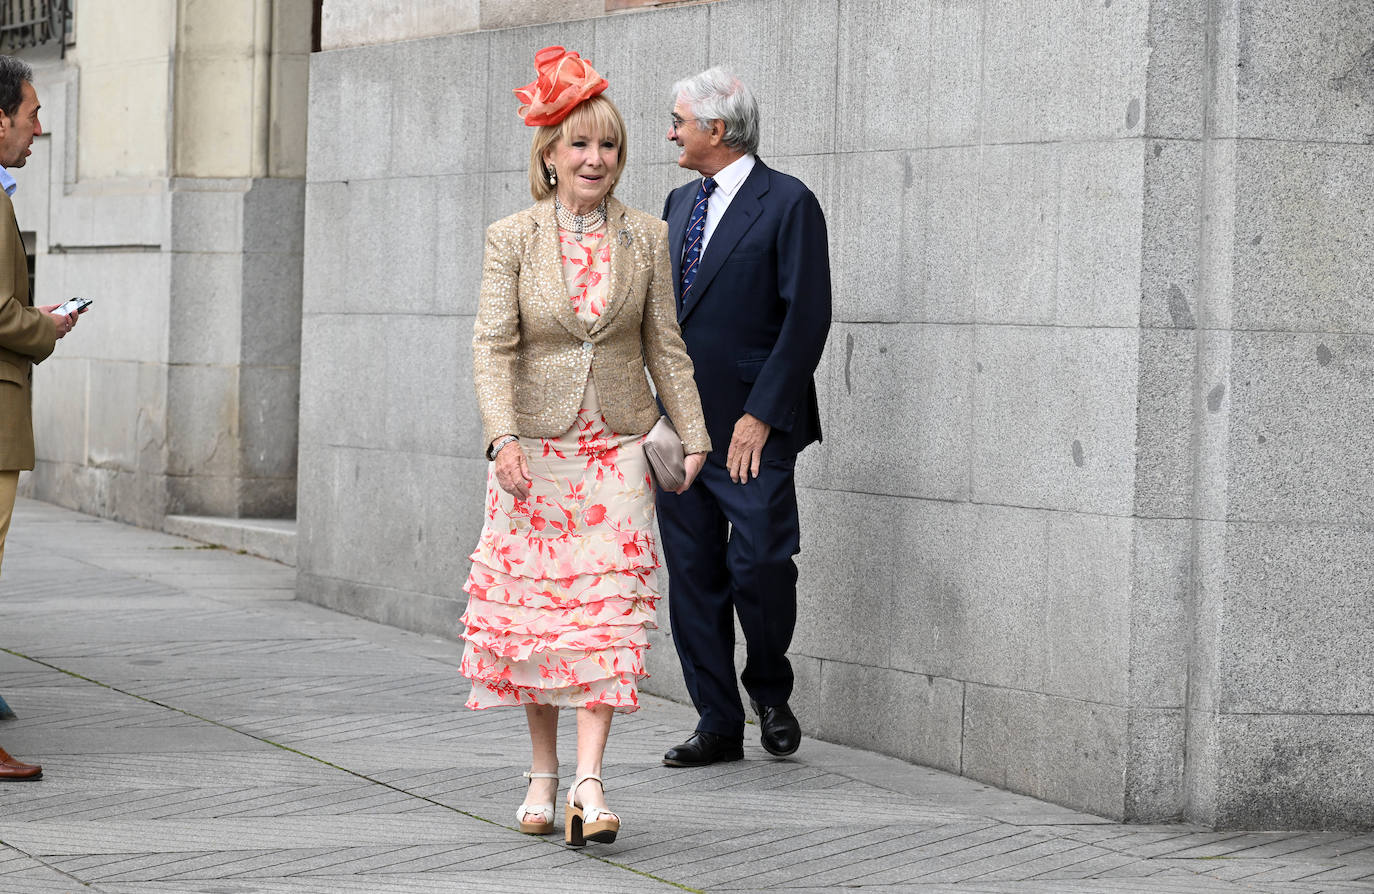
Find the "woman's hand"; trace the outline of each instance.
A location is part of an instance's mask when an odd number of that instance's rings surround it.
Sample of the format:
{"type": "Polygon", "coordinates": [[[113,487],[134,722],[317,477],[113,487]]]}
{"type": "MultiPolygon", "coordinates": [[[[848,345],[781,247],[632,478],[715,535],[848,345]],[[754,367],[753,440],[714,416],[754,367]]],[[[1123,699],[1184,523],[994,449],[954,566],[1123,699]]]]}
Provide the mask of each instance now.
{"type": "Polygon", "coordinates": [[[520,501],[528,498],[532,481],[525,455],[518,441],[514,441],[502,448],[494,462],[498,484],[507,492],[520,501]]]}
{"type": "Polygon", "coordinates": [[[708,453],[702,452],[687,455],[684,462],[685,468],[684,484],[678,489],[674,493],[681,494],[688,490],[704,465],[708,453]]]}

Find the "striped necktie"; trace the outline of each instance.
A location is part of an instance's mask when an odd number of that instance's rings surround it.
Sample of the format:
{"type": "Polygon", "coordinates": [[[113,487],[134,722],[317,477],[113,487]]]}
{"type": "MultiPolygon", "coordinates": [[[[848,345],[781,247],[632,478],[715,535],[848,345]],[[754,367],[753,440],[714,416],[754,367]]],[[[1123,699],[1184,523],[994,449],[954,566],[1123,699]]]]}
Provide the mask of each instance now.
{"type": "Polygon", "coordinates": [[[684,241],[684,250],[681,272],[681,305],[685,307],[691,287],[696,277],[701,254],[706,214],[709,196],[717,186],[715,179],[708,177],[703,179],[697,191],[695,203],[690,215],[684,241]]]}

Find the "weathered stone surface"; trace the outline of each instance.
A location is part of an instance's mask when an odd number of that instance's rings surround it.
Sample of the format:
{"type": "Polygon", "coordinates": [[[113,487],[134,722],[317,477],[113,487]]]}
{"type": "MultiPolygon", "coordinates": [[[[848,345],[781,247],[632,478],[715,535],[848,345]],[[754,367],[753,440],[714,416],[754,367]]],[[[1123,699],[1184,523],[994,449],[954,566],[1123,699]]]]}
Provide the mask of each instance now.
{"type": "Polygon", "coordinates": [[[251,180],[204,180],[181,178],[174,182],[173,190],[170,194],[171,218],[170,234],[172,250],[176,252],[235,252],[243,249],[245,234],[245,211],[244,194],[251,180]]]}
{"type": "MultiPolygon", "coordinates": [[[[823,118],[818,127],[817,115],[827,116],[837,107],[838,5],[832,0],[797,0],[783,5],[759,0],[737,0],[711,8],[709,42],[709,64],[727,66],[748,84],[766,113],[760,149],[762,156],[807,155],[837,151],[837,132],[843,125],[838,117],[833,127],[823,118]],[[809,27],[797,28],[797,22],[807,22],[809,27]]],[[[681,77],[696,73],[688,70],[681,77]]]]}
{"type": "MultiPolygon", "coordinates": [[[[33,423],[35,443],[42,446],[41,456],[52,462],[82,464],[86,463],[89,449],[88,440],[91,435],[86,403],[92,361],[55,356],[48,359],[36,369],[32,388],[33,400],[43,407],[44,412],[36,414],[33,423]]],[[[102,448],[115,444],[117,460],[129,468],[136,466],[137,458],[132,430],[137,419],[120,419],[121,424],[113,431],[105,429],[94,435],[102,448]]],[[[120,384],[129,385],[137,370],[126,364],[113,365],[95,361],[103,371],[115,366],[127,374],[120,384]]],[[[100,422],[112,421],[101,418],[100,422]]]]}
{"type": "Polygon", "coordinates": [[[1367,423],[1374,411],[1374,394],[1368,386],[1374,373],[1374,336],[1330,333],[1238,332],[1233,337],[1227,410],[1229,417],[1228,518],[1261,522],[1346,524],[1374,519],[1374,475],[1359,473],[1374,467],[1374,441],[1367,437],[1367,423]]]}
{"type": "Polygon", "coordinates": [[[1181,817],[1185,802],[1184,787],[1184,769],[1187,762],[1185,750],[1185,723],[1182,710],[1146,709],[1133,709],[1128,712],[1126,745],[1124,817],[1130,822],[1142,823],[1176,821],[1181,817]]]}
{"type": "Polygon", "coordinates": [[[1370,37],[1374,30],[1374,7],[1331,0],[1266,0],[1242,6],[1238,21],[1236,78],[1237,136],[1273,140],[1324,143],[1366,143],[1374,129],[1374,109],[1369,100],[1374,84],[1370,37]]]}
{"type": "Polygon", "coordinates": [[[326,50],[408,40],[475,30],[481,26],[482,0],[441,0],[420,5],[390,4],[381,11],[371,0],[338,0],[321,12],[320,33],[322,46],[326,50]]]}
{"type": "Polygon", "coordinates": [[[844,662],[822,662],[820,705],[823,709],[816,727],[819,738],[877,751],[943,770],[958,770],[961,757],[960,724],[964,707],[964,685],[954,681],[844,662]],[[867,695],[861,699],[853,696],[861,692],[867,695]]]}
{"type": "MultiPolygon", "coordinates": [[[[384,177],[423,177],[481,172],[487,162],[486,115],[489,73],[485,34],[468,37],[464,53],[454,53],[450,39],[430,39],[396,44],[389,59],[390,69],[378,72],[377,83],[389,86],[391,103],[386,125],[372,132],[389,137],[392,143],[384,177]]],[[[341,122],[347,132],[355,132],[353,115],[341,122]]]]}
{"type": "Polygon", "coordinates": [[[397,86],[392,79],[399,52],[394,44],[310,55],[310,96],[308,129],[307,178],[310,182],[370,179],[386,176],[392,165],[395,143],[402,135],[388,133],[369,144],[368,151],[357,151],[355,121],[390,122],[397,86]]]}
{"type": "MultiPolygon", "coordinates": [[[[187,365],[183,364],[168,368],[168,412],[171,423],[168,430],[168,472],[175,475],[231,476],[237,472],[237,452],[233,447],[239,436],[239,411],[238,368],[234,366],[187,365]]],[[[192,514],[234,514],[219,507],[202,509],[188,506],[192,514]]]]}
{"type": "Polygon", "coordinates": [[[1061,181],[1057,147],[1049,143],[984,147],[979,160],[979,189],[974,209],[977,219],[977,290],[973,316],[977,321],[991,323],[1049,325],[1055,321],[1054,280],[1061,181]]]}
{"type": "Polygon", "coordinates": [[[1196,477],[1194,427],[1206,410],[1198,406],[1198,347],[1196,333],[1190,330],[1141,328],[1139,332],[1139,380],[1138,384],[1136,462],[1134,477],[1134,511],[1141,517],[1180,518],[1193,515],[1196,477]]]}
{"type": "Polygon", "coordinates": [[[303,178],[273,177],[253,179],[243,201],[243,216],[245,227],[242,239],[244,251],[299,255],[303,250],[303,227],[306,183],[303,178]]]}
{"type": "MultiPolygon", "coordinates": [[[[1234,325],[1240,329],[1374,334],[1374,303],[1368,299],[1374,285],[1374,220],[1366,200],[1374,158],[1374,147],[1249,140],[1237,142],[1234,249],[1234,325]]],[[[1374,133],[1374,122],[1365,129],[1374,133]]]]}
{"type": "Polygon", "coordinates": [[[1130,514],[1133,499],[1139,335],[1136,329],[1085,329],[1061,327],[978,326],[974,335],[972,496],[977,502],[1123,515],[1130,514]]]}
{"type": "Polygon", "coordinates": [[[1133,141],[1070,144],[1061,148],[1059,164],[1060,187],[1059,192],[1057,260],[1054,290],[1054,321],[1060,326],[1135,326],[1139,319],[1143,231],[1140,210],[1143,187],[1143,162],[1139,145],[1133,141]]]}
{"type": "Polygon", "coordinates": [[[294,482],[298,448],[297,439],[299,370],[295,367],[245,366],[239,369],[239,474],[246,478],[280,478],[294,482]]]}
{"type": "Polygon", "coordinates": [[[983,25],[983,11],[974,4],[931,3],[930,7],[930,88],[926,98],[928,103],[928,146],[969,146],[978,143],[981,117],[982,64],[986,37],[983,25]]]}
{"type": "Polygon", "coordinates": [[[1045,666],[1042,692],[1116,705],[1127,703],[1130,664],[1132,578],[1131,564],[1134,542],[1134,523],[1131,519],[1075,513],[1049,514],[1045,557],[1047,570],[1046,589],[1043,595],[1044,631],[1041,642],[1025,641],[1019,647],[1042,651],[1045,666]]]}
{"type": "Polygon", "coordinates": [[[1188,696],[1188,660],[1194,647],[1189,640],[1195,633],[1190,624],[1190,600],[1194,585],[1194,525],[1187,520],[1136,518],[1132,525],[1129,592],[1129,703],[1133,708],[1176,709],[1185,704],[1188,696]]]}
{"type": "Polygon", "coordinates": [[[1227,564],[1226,622],[1217,641],[1220,676],[1218,708],[1238,714],[1271,714],[1374,715],[1374,618],[1369,610],[1370,581],[1374,579],[1374,534],[1363,526],[1227,524],[1226,560],[1227,564]]]}
{"type": "MultiPolygon", "coordinates": [[[[298,509],[298,566],[302,572],[396,591],[434,594],[438,597],[465,602],[461,589],[469,570],[468,558],[479,534],[487,466],[486,460],[407,454],[404,461],[393,461],[390,453],[352,448],[302,445],[301,487],[310,486],[317,499],[302,502],[298,509]],[[379,517],[405,520],[379,533],[373,521],[379,517]],[[331,497],[327,502],[318,498],[321,492],[331,497]]],[[[424,632],[441,633],[438,629],[424,628],[424,632]]]]}
{"type": "Polygon", "coordinates": [[[238,253],[186,252],[171,255],[171,290],[176,299],[169,304],[170,315],[168,339],[169,360],[173,363],[230,365],[237,361],[240,353],[242,308],[243,258],[238,253]]]}
{"type": "Polygon", "coordinates": [[[1221,829],[1292,828],[1374,830],[1374,815],[1366,808],[1374,799],[1374,784],[1368,771],[1369,740],[1374,731],[1374,721],[1366,714],[1259,714],[1221,715],[1217,720],[1218,754],[1216,808],[1210,823],[1221,829]]]}
{"type": "Polygon", "coordinates": [[[835,87],[837,150],[845,152],[914,148],[929,145],[931,80],[933,67],[929,3],[877,3],[849,4],[838,17],[838,82],[835,87]],[[887,89],[873,90],[874,83],[883,83],[887,89]]]}
{"type": "Polygon", "coordinates": [[[1144,155],[1139,320],[1141,325],[1190,331],[1210,322],[1202,316],[1198,254],[1202,224],[1201,213],[1204,154],[1198,143],[1179,140],[1151,139],[1144,142],[1144,155]]]}
{"type": "Polygon", "coordinates": [[[1150,53],[1146,74],[1145,133],[1151,137],[1194,139],[1200,137],[1204,123],[1208,25],[1206,0],[1171,0],[1171,2],[1149,4],[1149,31],[1150,53]]]}
{"type": "Polygon", "coordinates": [[[241,256],[241,293],[242,317],[239,327],[241,341],[239,359],[244,363],[294,367],[299,365],[302,315],[302,257],[300,253],[248,253],[241,256]]]}
{"type": "Polygon", "coordinates": [[[1013,0],[990,0],[985,4],[982,140],[989,143],[1018,142],[1027,140],[1116,138],[1141,134],[1146,93],[1146,68],[1150,53],[1147,41],[1147,3],[1082,4],[1069,0],[1051,0],[1032,9],[1013,0]]]}
{"type": "Polygon", "coordinates": [[[831,429],[844,434],[827,446],[829,486],[862,493],[877,493],[941,499],[968,499],[970,473],[972,333],[969,327],[897,325],[841,325],[831,327],[832,352],[837,362],[829,367],[827,388],[832,397],[826,421],[831,429]]]}
{"type": "MultiPolygon", "coordinates": [[[[303,334],[301,374],[300,436],[302,446],[336,443],[354,447],[382,448],[387,444],[385,391],[380,388],[359,388],[359,383],[369,382],[384,383],[387,379],[386,352],[375,349],[376,321],[369,316],[350,314],[307,315],[303,334]]],[[[322,498],[333,496],[326,492],[317,495],[322,498]]]]}
{"type": "Polygon", "coordinates": [[[854,494],[833,491],[803,492],[801,496],[802,551],[798,559],[799,578],[797,626],[792,648],[796,653],[822,659],[831,659],[889,668],[894,647],[901,648],[906,633],[888,624],[894,596],[896,541],[875,540],[869,528],[875,521],[882,524],[896,515],[903,501],[892,497],[864,498],[854,494]]]}
{"type": "Polygon", "coordinates": [[[970,683],[966,687],[963,727],[964,745],[962,772],[970,777],[1035,796],[1039,791],[1054,791],[1057,801],[1104,816],[1120,818],[1124,812],[1122,781],[1126,765],[1127,712],[1119,708],[1014,689],[991,687],[970,683]]]}

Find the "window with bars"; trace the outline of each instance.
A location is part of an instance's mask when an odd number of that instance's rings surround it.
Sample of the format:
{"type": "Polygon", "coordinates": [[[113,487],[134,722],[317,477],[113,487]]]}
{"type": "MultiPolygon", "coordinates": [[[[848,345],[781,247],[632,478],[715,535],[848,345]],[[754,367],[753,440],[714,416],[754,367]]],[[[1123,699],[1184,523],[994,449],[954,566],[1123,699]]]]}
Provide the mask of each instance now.
{"type": "Polygon", "coordinates": [[[72,12],[75,0],[0,0],[0,52],[9,53],[32,47],[55,44],[64,50],[70,44],[72,12]]]}

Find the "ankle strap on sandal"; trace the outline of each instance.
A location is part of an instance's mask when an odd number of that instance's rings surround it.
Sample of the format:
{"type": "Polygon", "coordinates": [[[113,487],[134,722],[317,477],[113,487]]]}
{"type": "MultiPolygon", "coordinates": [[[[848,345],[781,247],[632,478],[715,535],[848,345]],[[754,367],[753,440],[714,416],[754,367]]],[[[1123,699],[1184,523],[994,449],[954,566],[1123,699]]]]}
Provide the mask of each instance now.
{"type": "Polygon", "coordinates": [[[601,776],[594,774],[590,774],[586,775],[579,775],[575,777],[575,781],[572,789],[575,790],[583,783],[587,781],[594,780],[601,784],[604,792],[605,786],[601,776]]]}
{"type": "Polygon", "coordinates": [[[526,771],[521,775],[525,778],[531,780],[536,779],[559,779],[559,774],[554,773],[526,771]]]}

